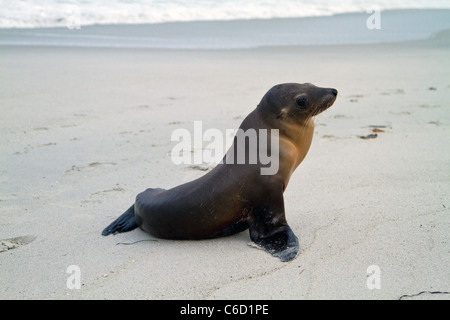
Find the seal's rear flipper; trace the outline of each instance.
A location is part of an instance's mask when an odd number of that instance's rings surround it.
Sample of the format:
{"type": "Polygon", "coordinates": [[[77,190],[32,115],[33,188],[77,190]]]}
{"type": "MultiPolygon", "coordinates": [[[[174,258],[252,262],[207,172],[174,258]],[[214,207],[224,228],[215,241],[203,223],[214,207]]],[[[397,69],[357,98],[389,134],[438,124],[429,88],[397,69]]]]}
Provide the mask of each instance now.
{"type": "Polygon", "coordinates": [[[103,230],[102,235],[105,236],[112,234],[120,233],[130,231],[138,227],[136,221],[136,219],[134,209],[134,205],[133,205],[113,222],[107,227],[103,230]]]}
{"type": "Polygon", "coordinates": [[[250,229],[250,236],[253,241],[274,256],[280,258],[281,262],[286,262],[291,260],[295,258],[299,251],[299,246],[298,239],[288,225],[284,225],[277,230],[273,233],[267,236],[262,236],[258,234],[250,229]]]}

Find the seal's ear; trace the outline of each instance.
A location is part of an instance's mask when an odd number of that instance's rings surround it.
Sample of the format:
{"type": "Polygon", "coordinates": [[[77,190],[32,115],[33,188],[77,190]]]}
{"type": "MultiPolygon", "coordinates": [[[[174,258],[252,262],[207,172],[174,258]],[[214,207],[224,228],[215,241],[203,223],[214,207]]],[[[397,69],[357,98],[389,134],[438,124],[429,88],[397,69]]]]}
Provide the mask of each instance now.
{"type": "Polygon", "coordinates": [[[278,119],[283,118],[286,113],[286,110],[284,109],[282,109],[279,113],[276,118],[278,119]]]}

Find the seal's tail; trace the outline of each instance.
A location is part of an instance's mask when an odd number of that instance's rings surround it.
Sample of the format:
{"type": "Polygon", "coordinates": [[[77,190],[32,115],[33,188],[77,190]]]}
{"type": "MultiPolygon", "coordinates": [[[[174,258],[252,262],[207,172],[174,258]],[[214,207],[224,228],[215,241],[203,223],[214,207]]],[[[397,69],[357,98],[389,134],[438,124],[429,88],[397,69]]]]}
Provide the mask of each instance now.
{"type": "Polygon", "coordinates": [[[133,205],[113,222],[102,231],[102,235],[105,236],[112,234],[120,233],[130,231],[136,228],[137,228],[137,226],[135,214],[134,209],[134,205],[133,205]]]}

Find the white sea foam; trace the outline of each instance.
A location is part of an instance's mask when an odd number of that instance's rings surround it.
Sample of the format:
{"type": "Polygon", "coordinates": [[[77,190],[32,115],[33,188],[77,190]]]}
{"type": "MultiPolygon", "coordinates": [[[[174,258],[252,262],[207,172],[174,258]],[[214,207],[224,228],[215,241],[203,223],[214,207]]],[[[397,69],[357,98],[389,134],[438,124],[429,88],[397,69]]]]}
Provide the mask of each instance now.
{"type": "Polygon", "coordinates": [[[29,28],[66,26],[71,23],[76,23],[80,25],[107,24],[134,24],[185,21],[257,19],[317,16],[323,16],[341,13],[358,12],[366,11],[369,7],[377,6],[382,9],[429,8],[450,8],[450,2],[446,0],[373,0],[369,2],[362,0],[341,0],[332,2],[323,0],[212,0],[64,0],[0,0],[0,28],[29,28]]]}

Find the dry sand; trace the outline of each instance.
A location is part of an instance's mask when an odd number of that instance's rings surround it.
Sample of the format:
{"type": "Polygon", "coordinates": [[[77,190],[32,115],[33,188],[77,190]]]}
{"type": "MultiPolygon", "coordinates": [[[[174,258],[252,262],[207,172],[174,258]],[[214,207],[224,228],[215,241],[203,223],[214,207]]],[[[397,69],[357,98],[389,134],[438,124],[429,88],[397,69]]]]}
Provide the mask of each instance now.
{"type": "Polygon", "coordinates": [[[393,44],[302,47],[281,47],[222,51],[32,47],[2,47],[0,51],[0,234],[0,299],[367,299],[432,298],[447,299],[449,290],[450,129],[450,35],[445,32],[432,40],[393,44]],[[202,170],[172,163],[169,153],[175,144],[170,139],[174,128],[185,128],[192,131],[194,120],[203,120],[203,128],[233,129],[237,127],[271,86],[284,82],[308,82],[340,90],[338,100],[331,109],[317,117],[315,135],[309,154],[294,174],[285,194],[287,220],[300,240],[301,254],[294,260],[286,264],[250,246],[248,232],[221,239],[202,241],[143,241],[131,245],[119,244],[153,238],[139,230],[103,238],[100,231],[133,203],[135,195],[148,187],[171,187],[204,174],[202,170]],[[81,289],[69,290],[66,285],[69,265],[78,265],[81,272],[81,289]],[[372,265],[380,266],[381,289],[369,290],[367,268],[372,265]],[[376,127],[382,130],[375,139],[362,139],[376,127]]]}

